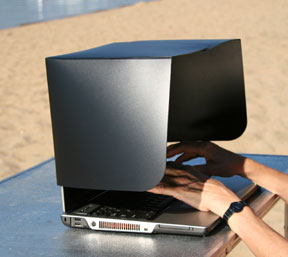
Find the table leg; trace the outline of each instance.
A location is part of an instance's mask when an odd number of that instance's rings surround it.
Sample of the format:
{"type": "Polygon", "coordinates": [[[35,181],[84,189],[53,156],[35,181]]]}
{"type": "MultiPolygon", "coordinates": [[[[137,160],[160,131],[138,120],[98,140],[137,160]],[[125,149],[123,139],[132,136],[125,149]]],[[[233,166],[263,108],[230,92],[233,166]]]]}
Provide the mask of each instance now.
{"type": "Polygon", "coordinates": [[[284,234],[287,239],[288,237],[288,204],[285,203],[285,213],[284,228],[284,234]]]}

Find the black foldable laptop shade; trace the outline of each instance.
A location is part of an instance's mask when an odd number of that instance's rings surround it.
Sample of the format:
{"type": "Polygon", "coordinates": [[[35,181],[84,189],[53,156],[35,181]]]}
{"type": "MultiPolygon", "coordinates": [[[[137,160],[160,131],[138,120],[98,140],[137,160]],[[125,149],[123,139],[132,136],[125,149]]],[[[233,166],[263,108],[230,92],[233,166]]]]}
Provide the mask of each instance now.
{"type": "Polygon", "coordinates": [[[165,41],[145,41],[111,44],[85,51],[54,57],[50,57],[46,59],[53,132],[57,177],[57,184],[66,187],[89,189],[136,191],[147,190],[159,183],[164,174],[166,166],[166,149],[167,141],[214,140],[229,140],[239,137],[246,128],[246,111],[242,59],[240,40],[169,40],[165,41]]]}

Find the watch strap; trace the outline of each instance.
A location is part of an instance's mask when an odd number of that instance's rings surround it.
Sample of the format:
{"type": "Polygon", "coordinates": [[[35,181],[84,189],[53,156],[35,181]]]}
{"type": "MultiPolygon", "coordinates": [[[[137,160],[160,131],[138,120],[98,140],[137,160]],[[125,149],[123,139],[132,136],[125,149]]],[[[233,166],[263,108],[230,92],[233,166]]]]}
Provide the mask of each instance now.
{"type": "Polygon", "coordinates": [[[226,221],[227,222],[230,217],[236,212],[237,213],[242,211],[245,206],[249,206],[248,205],[247,203],[243,201],[238,201],[240,202],[232,202],[230,205],[230,206],[224,214],[223,217],[224,221],[226,221]],[[235,205],[237,205],[237,209],[234,208],[235,205]]]}

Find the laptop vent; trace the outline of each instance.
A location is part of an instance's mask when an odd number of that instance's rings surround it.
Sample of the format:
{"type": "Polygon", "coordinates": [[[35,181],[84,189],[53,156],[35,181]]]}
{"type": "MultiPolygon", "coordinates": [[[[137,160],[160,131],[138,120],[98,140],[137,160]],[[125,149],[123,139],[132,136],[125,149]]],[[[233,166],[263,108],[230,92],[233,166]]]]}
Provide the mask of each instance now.
{"type": "Polygon", "coordinates": [[[136,231],[140,231],[140,225],[136,224],[120,223],[112,222],[108,222],[100,221],[99,224],[99,228],[115,230],[136,231]]]}

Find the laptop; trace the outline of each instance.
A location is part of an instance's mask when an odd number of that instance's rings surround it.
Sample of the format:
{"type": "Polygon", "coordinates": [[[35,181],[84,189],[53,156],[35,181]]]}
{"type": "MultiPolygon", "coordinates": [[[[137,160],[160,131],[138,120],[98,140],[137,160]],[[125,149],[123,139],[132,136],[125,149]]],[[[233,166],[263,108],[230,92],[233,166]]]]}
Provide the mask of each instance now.
{"type": "MultiPolygon", "coordinates": [[[[205,236],[211,231],[223,220],[218,216],[210,212],[202,212],[170,196],[154,194],[147,192],[109,191],[95,190],[95,194],[87,199],[86,203],[72,210],[64,212],[61,217],[64,224],[70,227],[77,228],[83,228],[100,231],[134,232],[135,233],[155,233],[178,234],[205,236]]],[[[249,180],[238,176],[234,176],[230,178],[213,177],[223,183],[234,192],[243,200],[247,200],[257,189],[257,185],[253,183],[249,180]]]]}
{"type": "MultiPolygon", "coordinates": [[[[85,51],[46,58],[46,62],[56,165],[57,184],[62,187],[63,211],[62,220],[66,226],[96,230],[147,233],[161,233],[207,235],[221,220],[216,215],[206,212],[200,212],[170,197],[143,192],[151,188],[161,180],[165,171],[167,142],[182,142],[198,140],[231,140],[240,136],[246,128],[246,108],[241,47],[240,40],[166,40],[162,41],[144,41],[115,43],[85,51]]],[[[237,193],[244,192],[242,197],[247,197],[255,185],[246,180],[232,178],[223,182],[237,193]]]]}

